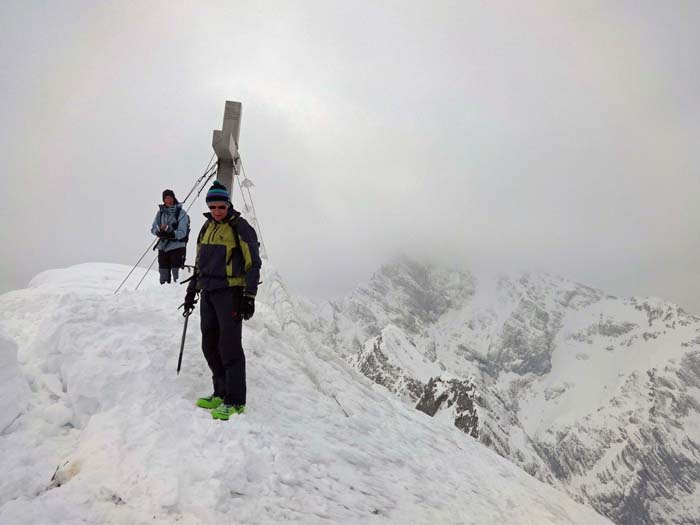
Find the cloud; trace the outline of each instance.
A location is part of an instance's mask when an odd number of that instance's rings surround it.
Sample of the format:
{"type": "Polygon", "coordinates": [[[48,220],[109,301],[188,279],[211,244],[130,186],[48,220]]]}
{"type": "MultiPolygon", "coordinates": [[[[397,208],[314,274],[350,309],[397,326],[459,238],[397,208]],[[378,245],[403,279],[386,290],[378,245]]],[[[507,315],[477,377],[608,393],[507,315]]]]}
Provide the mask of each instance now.
{"type": "MultiPolygon", "coordinates": [[[[332,4],[321,2],[255,4],[221,2],[193,5],[164,3],[4,3],[3,12],[2,81],[9,111],[0,128],[3,147],[1,192],[11,197],[1,212],[4,256],[1,289],[19,287],[41,269],[91,260],[133,263],[151,241],[147,230],[164,186],[184,196],[211,156],[211,130],[220,127],[225,99],[243,101],[241,148],[248,176],[255,182],[256,205],[271,258],[296,290],[315,297],[345,293],[398,251],[470,264],[547,270],[621,294],[656,294],[700,310],[694,275],[697,252],[698,137],[698,10],[691,4],[656,6],[627,3],[494,2],[489,4],[402,2],[332,4]]],[[[204,207],[200,202],[192,210],[195,226],[204,207]]]]}

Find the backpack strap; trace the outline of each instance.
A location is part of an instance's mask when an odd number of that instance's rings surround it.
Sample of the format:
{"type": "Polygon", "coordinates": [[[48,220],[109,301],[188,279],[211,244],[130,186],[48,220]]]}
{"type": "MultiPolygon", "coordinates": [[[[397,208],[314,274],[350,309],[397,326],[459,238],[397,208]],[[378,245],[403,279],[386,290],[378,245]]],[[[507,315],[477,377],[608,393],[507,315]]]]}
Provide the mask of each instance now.
{"type": "MultiPolygon", "coordinates": [[[[175,226],[174,227],[174,231],[177,231],[179,227],[179,222],[183,214],[185,215],[185,218],[189,219],[188,215],[183,207],[181,207],[180,212],[176,218],[175,226]]],[[[176,239],[177,241],[187,243],[189,242],[191,227],[189,220],[188,219],[187,227],[185,235],[182,239],[176,239]]]]}
{"type": "Polygon", "coordinates": [[[179,211],[181,212],[176,216],[176,221],[173,229],[176,231],[178,229],[179,225],[179,221],[183,211],[184,213],[184,209],[181,207],[179,211]]]}
{"type": "Polygon", "coordinates": [[[231,251],[231,254],[226,264],[230,264],[232,260],[234,252],[235,251],[239,252],[241,258],[245,263],[245,258],[242,251],[240,239],[237,229],[237,225],[238,217],[234,220],[229,222],[230,227],[231,225],[233,235],[236,243],[236,247],[231,251]]]}
{"type": "Polygon", "coordinates": [[[205,232],[210,222],[209,218],[203,225],[198,235],[197,240],[197,244],[200,244],[203,238],[205,232]]]}

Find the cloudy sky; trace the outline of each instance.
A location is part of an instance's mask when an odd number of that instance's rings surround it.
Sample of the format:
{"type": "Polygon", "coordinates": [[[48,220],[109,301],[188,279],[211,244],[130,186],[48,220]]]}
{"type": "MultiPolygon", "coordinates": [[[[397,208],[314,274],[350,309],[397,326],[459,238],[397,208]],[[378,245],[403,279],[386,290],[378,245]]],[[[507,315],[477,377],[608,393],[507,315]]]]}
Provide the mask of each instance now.
{"type": "MultiPolygon", "coordinates": [[[[211,158],[211,130],[220,128],[225,99],[244,104],[240,147],[270,258],[296,292],[316,298],[339,296],[368,278],[380,264],[400,253],[474,267],[548,271],[622,295],[657,295],[700,313],[700,11],[700,1],[465,1],[461,2],[207,1],[3,1],[0,5],[0,89],[2,108],[0,123],[0,291],[23,287],[38,271],[92,260],[133,264],[152,240],[148,230],[164,187],[185,195],[211,158]]],[[[198,229],[204,204],[199,200],[190,212],[198,229]]]]}

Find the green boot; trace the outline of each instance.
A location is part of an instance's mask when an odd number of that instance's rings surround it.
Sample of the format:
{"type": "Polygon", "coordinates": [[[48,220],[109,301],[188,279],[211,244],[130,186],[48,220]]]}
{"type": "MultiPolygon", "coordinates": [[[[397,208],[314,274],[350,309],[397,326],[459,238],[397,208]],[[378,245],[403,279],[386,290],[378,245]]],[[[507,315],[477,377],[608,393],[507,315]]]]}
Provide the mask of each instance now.
{"type": "Polygon", "coordinates": [[[223,399],[217,396],[211,395],[213,396],[203,397],[198,399],[196,403],[197,406],[202,408],[209,409],[215,409],[223,403],[223,399]]]}
{"type": "Polygon", "coordinates": [[[213,419],[225,420],[229,420],[229,417],[233,415],[242,414],[245,412],[245,405],[234,405],[220,404],[218,407],[214,408],[211,412],[213,419]]]}

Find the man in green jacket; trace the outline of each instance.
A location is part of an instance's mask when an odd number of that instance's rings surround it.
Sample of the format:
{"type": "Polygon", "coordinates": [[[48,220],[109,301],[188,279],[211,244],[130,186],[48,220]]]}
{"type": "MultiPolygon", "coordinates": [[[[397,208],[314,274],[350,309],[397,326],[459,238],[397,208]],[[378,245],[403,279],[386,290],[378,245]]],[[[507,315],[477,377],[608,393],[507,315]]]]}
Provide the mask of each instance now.
{"type": "Polygon", "coordinates": [[[201,294],[201,315],[202,349],[212,374],[214,394],[197,400],[197,406],[211,410],[213,419],[228,420],[230,416],[245,412],[246,390],[245,359],[241,341],[242,321],[253,317],[261,264],[257,235],[254,229],[233,207],[228,189],[216,180],[205,197],[210,211],[204,215],[207,219],[198,236],[194,277],[189,283],[184,303],[185,315],[189,315],[197,302],[197,293],[201,294]]]}

